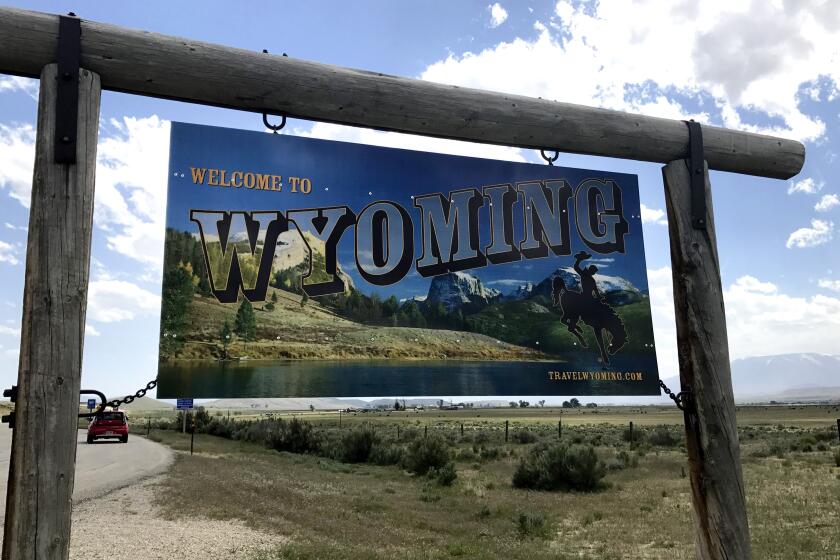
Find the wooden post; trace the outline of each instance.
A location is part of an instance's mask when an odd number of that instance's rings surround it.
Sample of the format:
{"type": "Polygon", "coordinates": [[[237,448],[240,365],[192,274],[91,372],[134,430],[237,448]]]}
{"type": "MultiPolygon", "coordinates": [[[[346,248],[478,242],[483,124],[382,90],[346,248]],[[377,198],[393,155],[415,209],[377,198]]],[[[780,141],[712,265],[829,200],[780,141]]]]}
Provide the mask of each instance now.
{"type": "Polygon", "coordinates": [[[428,436],[427,435],[428,430],[428,426],[426,424],[424,427],[424,437],[428,436]]]}
{"type": "Polygon", "coordinates": [[[732,385],[724,307],[708,173],[708,166],[704,166],[704,189],[707,208],[706,228],[696,230],[692,223],[692,203],[688,160],[677,160],[666,165],[663,170],[670,240],[681,382],[683,390],[691,392],[685,413],[688,458],[695,520],[697,558],[749,560],[751,551],[732,385]]]}
{"type": "Polygon", "coordinates": [[[100,80],[97,74],[83,69],[79,70],[77,164],[54,164],[58,70],[56,64],[48,64],[41,72],[36,146],[26,262],[17,399],[10,461],[2,559],[7,560],[40,559],[64,559],[68,558],[75,467],[79,395],[88,287],[100,99],[100,80]]]}
{"type": "Polygon", "coordinates": [[[840,442],[840,418],[837,419],[838,435],[838,442],[840,442]]]}
{"type": "Polygon", "coordinates": [[[560,419],[558,419],[558,439],[562,439],[562,420],[560,419]]]}
{"type": "Polygon", "coordinates": [[[507,419],[505,422],[505,440],[506,444],[508,442],[509,428],[509,422],[507,419]]]}
{"type": "Polygon", "coordinates": [[[633,423],[631,420],[629,423],[629,440],[632,445],[632,443],[634,438],[633,435],[633,423]]]}
{"type": "Polygon", "coordinates": [[[151,420],[149,417],[147,427],[147,437],[150,436],[151,424],[151,420]]]}
{"type": "Polygon", "coordinates": [[[464,425],[465,424],[461,423],[460,428],[460,434],[462,438],[464,435],[464,425]]]}

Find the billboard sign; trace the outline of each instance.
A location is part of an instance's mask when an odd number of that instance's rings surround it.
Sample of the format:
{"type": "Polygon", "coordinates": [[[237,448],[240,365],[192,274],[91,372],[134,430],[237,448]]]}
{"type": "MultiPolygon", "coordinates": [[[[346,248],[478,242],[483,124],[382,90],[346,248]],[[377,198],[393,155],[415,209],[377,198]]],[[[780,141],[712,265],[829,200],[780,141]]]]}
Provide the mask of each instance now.
{"type": "Polygon", "coordinates": [[[637,179],[634,175],[437,154],[255,132],[172,123],[158,384],[160,399],[186,394],[207,398],[462,395],[645,395],[660,394],[648,291],[637,179]]]}

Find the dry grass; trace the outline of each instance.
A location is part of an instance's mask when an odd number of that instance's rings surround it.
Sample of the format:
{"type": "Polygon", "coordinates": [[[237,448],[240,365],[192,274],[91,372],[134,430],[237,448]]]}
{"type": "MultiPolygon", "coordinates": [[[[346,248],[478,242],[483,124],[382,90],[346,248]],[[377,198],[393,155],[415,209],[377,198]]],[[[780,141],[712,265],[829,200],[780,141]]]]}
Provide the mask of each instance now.
{"type": "MultiPolygon", "coordinates": [[[[511,487],[511,477],[519,457],[531,446],[501,442],[502,432],[496,430],[489,445],[500,448],[500,459],[458,461],[458,481],[446,489],[392,467],[344,464],[313,456],[281,454],[246,444],[197,435],[198,456],[180,455],[159,495],[159,505],[170,519],[186,515],[183,503],[191,515],[223,520],[241,520],[257,531],[290,538],[290,543],[259,559],[502,558],[535,560],[553,558],[694,558],[689,481],[681,476],[686,457],[678,449],[651,449],[639,459],[639,467],[609,473],[610,488],[597,493],[549,493],[518,490],[511,487]],[[537,520],[534,530],[521,531],[520,515],[537,520]]],[[[775,441],[799,441],[801,428],[756,428],[743,450],[754,558],[840,558],[840,544],[835,540],[840,498],[840,468],[834,467],[831,452],[837,448],[836,438],[826,450],[803,453],[784,452],[784,458],[754,456],[752,451],[775,441]]],[[[605,459],[630,446],[615,442],[616,427],[570,424],[568,438],[600,432],[611,442],[597,449],[605,459]]],[[[454,435],[465,413],[459,417],[436,413],[441,426],[432,422],[432,414],[411,421],[416,427],[427,422],[454,435]]],[[[550,419],[527,410],[518,412],[516,422],[548,431],[550,419]]],[[[367,421],[390,433],[397,421],[405,431],[407,418],[368,415],[367,421]]],[[[787,410],[790,421],[808,426],[827,411],[787,410]]],[[[188,449],[189,437],[169,432],[152,434],[178,449],[188,449]]],[[[779,424],[779,416],[759,409],[741,413],[760,424],[779,424]]],[[[471,420],[467,429],[498,424],[502,410],[471,420]]],[[[323,429],[333,420],[327,415],[323,429]]],[[[828,428],[829,419],[818,425],[828,428]]]]}

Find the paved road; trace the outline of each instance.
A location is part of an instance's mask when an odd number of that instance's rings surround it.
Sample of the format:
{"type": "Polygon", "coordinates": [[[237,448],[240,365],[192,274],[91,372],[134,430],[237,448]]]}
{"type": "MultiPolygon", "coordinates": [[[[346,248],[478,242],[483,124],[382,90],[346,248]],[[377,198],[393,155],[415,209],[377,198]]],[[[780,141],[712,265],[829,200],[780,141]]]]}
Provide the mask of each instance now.
{"type": "MultiPolygon", "coordinates": [[[[113,443],[108,440],[88,445],[85,441],[85,432],[80,430],[78,434],[77,461],[74,488],[74,500],[79,501],[97,496],[127,485],[137,480],[166,470],[172,461],[172,452],[165,447],[141,437],[130,436],[127,444],[113,443]]],[[[0,425],[0,501],[0,521],[4,516],[9,460],[11,444],[11,430],[5,425],[0,425]]]]}

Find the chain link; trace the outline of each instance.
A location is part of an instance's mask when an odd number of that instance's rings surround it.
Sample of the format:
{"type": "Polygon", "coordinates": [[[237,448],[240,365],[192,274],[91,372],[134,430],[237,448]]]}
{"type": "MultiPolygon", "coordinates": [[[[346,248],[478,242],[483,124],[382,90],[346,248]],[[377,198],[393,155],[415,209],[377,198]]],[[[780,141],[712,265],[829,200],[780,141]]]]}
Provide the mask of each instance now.
{"type": "Polygon", "coordinates": [[[128,395],[120,399],[115,399],[107,402],[102,406],[109,406],[113,408],[119,408],[123,404],[130,404],[135,400],[144,397],[148,391],[154,389],[157,384],[157,380],[155,379],[146,384],[145,388],[141,388],[132,395],[128,395]]]}
{"type": "Polygon", "coordinates": [[[682,391],[676,394],[672,392],[662,380],[659,380],[659,385],[663,390],[667,396],[671,398],[679,409],[684,411],[686,403],[689,393],[686,391],[682,391]]]}

